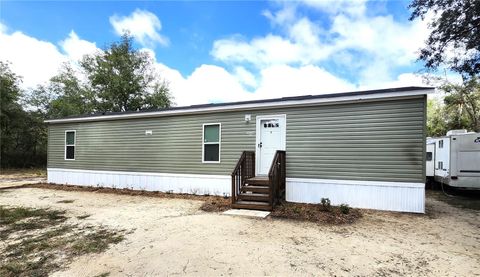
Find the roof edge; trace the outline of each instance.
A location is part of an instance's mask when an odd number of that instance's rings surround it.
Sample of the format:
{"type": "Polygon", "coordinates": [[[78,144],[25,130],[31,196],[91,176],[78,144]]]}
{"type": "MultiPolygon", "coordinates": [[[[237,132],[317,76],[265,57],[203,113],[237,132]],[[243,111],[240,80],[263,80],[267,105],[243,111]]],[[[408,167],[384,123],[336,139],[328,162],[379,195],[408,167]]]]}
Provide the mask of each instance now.
{"type": "Polygon", "coordinates": [[[246,109],[256,109],[297,106],[306,106],[310,105],[347,102],[348,101],[362,101],[374,99],[382,99],[403,97],[425,95],[435,92],[435,87],[403,87],[401,88],[394,88],[378,90],[360,91],[330,94],[298,96],[281,98],[236,102],[215,104],[200,105],[196,105],[151,111],[127,112],[102,115],[92,115],[77,117],[71,117],[45,120],[44,122],[52,124],[59,123],[116,120],[135,118],[143,118],[169,116],[173,115],[201,113],[218,112],[246,109]]]}

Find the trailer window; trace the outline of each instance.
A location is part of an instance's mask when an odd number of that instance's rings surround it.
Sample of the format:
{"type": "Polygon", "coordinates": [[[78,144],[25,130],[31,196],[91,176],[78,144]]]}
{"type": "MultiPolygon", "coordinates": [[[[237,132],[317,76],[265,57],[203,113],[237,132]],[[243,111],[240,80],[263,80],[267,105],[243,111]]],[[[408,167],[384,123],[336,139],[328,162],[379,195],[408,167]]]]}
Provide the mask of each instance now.
{"type": "Polygon", "coordinates": [[[75,151],[76,135],[76,131],[74,130],[68,130],[70,131],[65,131],[65,160],[75,160],[75,151]]]}
{"type": "Polygon", "coordinates": [[[221,123],[216,123],[214,124],[203,124],[203,137],[202,162],[207,163],[220,163],[220,154],[221,132],[221,123]]]}
{"type": "Polygon", "coordinates": [[[438,169],[443,169],[443,163],[444,162],[440,161],[438,163],[438,169]]]}
{"type": "Polygon", "coordinates": [[[426,160],[428,161],[432,161],[432,155],[433,157],[432,152],[426,152],[426,160]]]}
{"type": "Polygon", "coordinates": [[[439,148],[443,148],[443,143],[444,145],[443,141],[444,140],[439,140],[439,148]]]}

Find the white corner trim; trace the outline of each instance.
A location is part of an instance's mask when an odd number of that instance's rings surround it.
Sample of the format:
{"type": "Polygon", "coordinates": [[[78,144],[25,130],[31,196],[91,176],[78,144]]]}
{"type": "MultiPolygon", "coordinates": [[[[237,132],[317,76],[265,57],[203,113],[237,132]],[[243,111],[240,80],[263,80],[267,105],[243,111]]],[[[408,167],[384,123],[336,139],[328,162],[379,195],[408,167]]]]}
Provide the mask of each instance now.
{"type": "Polygon", "coordinates": [[[258,103],[235,104],[222,106],[206,107],[194,108],[196,107],[173,110],[168,110],[149,112],[95,116],[75,118],[69,118],[45,120],[45,123],[81,122],[88,121],[110,120],[132,118],[140,118],[157,117],[173,115],[188,114],[196,114],[220,111],[228,111],[248,109],[252,110],[257,109],[298,106],[309,105],[322,104],[339,103],[349,101],[360,101],[378,99],[403,98],[403,99],[415,96],[427,95],[434,92],[434,89],[426,88],[423,90],[396,92],[378,93],[362,95],[335,97],[300,100],[285,100],[276,102],[258,103]]]}
{"type": "Polygon", "coordinates": [[[376,181],[371,181],[349,180],[325,179],[303,178],[286,178],[287,181],[294,182],[310,183],[321,184],[331,184],[346,185],[369,186],[374,186],[397,187],[403,187],[422,188],[426,188],[424,183],[400,182],[376,181]]]}

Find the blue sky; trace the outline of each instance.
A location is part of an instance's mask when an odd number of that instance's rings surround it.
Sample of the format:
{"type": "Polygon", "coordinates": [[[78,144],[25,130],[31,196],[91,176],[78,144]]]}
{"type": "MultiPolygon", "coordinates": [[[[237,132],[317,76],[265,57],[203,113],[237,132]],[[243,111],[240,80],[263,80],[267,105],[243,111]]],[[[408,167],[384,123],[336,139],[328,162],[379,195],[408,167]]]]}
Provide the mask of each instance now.
{"type": "Polygon", "coordinates": [[[217,38],[236,33],[240,33],[246,36],[253,36],[267,32],[270,28],[267,20],[261,15],[261,11],[266,8],[269,4],[265,2],[229,2],[225,3],[213,2],[146,2],[142,1],[134,2],[61,2],[54,1],[50,2],[3,2],[2,7],[2,22],[14,30],[21,30],[27,34],[43,40],[58,42],[65,39],[66,34],[73,30],[83,39],[94,42],[100,47],[118,39],[118,35],[114,32],[108,18],[114,14],[123,15],[128,15],[137,9],[149,11],[155,14],[162,22],[162,33],[171,40],[169,47],[155,47],[157,60],[175,66],[185,74],[189,73],[200,64],[214,61],[209,54],[213,41],[217,38]]]}
{"type": "Polygon", "coordinates": [[[127,29],[134,35],[137,47],[150,52],[155,58],[159,74],[169,82],[177,105],[237,100],[248,98],[263,98],[304,94],[316,94],[350,90],[421,84],[420,79],[414,75],[423,66],[416,61],[416,53],[428,34],[426,23],[419,21],[409,22],[408,1],[315,1],[305,0],[292,2],[270,1],[212,1],[208,2],[190,1],[151,2],[143,1],[128,2],[98,1],[63,2],[55,1],[44,2],[4,1],[0,2],[0,59],[10,61],[14,70],[24,77],[24,86],[30,87],[43,83],[56,73],[62,62],[71,61],[102,48],[119,38],[121,31],[127,29]]]}

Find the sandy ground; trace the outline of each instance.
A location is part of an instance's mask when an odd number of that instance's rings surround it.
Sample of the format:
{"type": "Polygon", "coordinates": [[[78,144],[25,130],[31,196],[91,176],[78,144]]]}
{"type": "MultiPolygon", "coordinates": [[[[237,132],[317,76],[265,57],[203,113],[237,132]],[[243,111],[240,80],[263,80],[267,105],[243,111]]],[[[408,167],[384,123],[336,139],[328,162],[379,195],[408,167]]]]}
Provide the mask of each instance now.
{"type": "Polygon", "coordinates": [[[24,184],[31,184],[45,182],[47,181],[46,174],[45,170],[38,169],[28,170],[30,169],[21,170],[23,169],[17,170],[8,170],[0,169],[0,189],[4,188],[20,186],[24,184]]]}
{"type": "Polygon", "coordinates": [[[232,275],[291,275],[304,276],[308,275],[365,276],[405,275],[428,276],[480,276],[480,211],[458,208],[431,197],[427,199],[427,215],[419,215],[368,211],[358,223],[345,226],[327,226],[311,223],[272,219],[257,219],[203,212],[198,209],[202,202],[179,199],[169,199],[84,192],[73,192],[28,188],[0,190],[0,204],[33,207],[50,207],[64,209],[73,216],[90,214],[85,223],[106,225],[112,228],[130,231],[125,240],[113,246],[104,253],[84,256],[75,259],[64,271],[56,272],[53,276],[92,276],[108,272],[112,276],[197,275],[205,276],[232,275]],[[61,200],[74,200],[74,203],[57,203],[61,200]]]}

